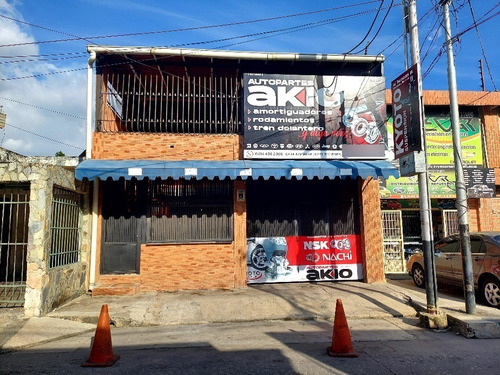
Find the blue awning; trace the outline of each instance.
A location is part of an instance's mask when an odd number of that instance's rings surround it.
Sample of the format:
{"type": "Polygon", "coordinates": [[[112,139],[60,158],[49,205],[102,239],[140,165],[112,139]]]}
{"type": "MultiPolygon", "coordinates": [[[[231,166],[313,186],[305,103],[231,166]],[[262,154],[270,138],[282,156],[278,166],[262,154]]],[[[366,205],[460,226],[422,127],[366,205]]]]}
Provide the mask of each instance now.
{"type": "Polygon", "coordinates": [[[256,179],[261,177],[266,180],[272,177],[278,179],[283,177],[287,179],[294,177],[298,179],[327,178],[332,179],[336,177],[343,178],[357,178],[380,177],[399,176],[397,169],[390,163],[386,161],[353,161],[335,160],[299,161],[295,160],[269,161],[245,160],[223,161],[211,161],[201,160],[179,161],[131,160],[92,160],[84,160],[77,166],[75,174],[77,180],[87,179],[92,180],[99,178],[103,180],[110,178],[114,180],[122,178],[129,180],[133,177],[140,179],[146,178],[153,179],[159,178],[164,179],[170,178],[177,179],[184,178],[188,179],[193,178],[199,179],[206,178],[211,180],[215,178],[245,179],[249,178],[256,179]]]}

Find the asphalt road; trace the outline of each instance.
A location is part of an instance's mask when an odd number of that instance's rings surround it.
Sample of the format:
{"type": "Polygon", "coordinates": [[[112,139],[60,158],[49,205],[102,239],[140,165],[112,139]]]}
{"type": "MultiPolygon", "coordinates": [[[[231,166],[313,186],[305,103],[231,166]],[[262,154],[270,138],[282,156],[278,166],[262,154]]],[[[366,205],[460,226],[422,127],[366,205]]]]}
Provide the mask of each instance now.
{"type": "Polygon", "coordinates": [[[392,318],[388,319],[361,319],[348,322],[355,350],[360,354],[359,358],[333,358],[327,355],[327,349],[331,344],[333,322],[323,321],[284,321],[141,328],[112,328],[113,350],[122,357],[110,368],[83,368],[79,366],[89,357],[92,333],[44,344],[17,352],[0,354],[0,374],[216,374],[407,374],[496,374],[500,365],[498,354],[500,339],[467,339],[450,331],[436,332],[417,327],[417,318],[392,318]]]}

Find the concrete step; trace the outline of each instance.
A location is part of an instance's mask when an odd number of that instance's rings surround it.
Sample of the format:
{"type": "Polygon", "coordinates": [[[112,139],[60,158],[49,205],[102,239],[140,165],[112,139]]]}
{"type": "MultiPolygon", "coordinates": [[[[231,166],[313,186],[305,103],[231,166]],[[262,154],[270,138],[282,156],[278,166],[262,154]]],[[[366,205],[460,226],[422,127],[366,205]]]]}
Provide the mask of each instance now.
{"type": "Polygon", "coordinates": [[[121,283],[105,284],[97,283],[92,290],[92,296],[118,295],[136,295],[140,290],[140,283],[121,283]]]}

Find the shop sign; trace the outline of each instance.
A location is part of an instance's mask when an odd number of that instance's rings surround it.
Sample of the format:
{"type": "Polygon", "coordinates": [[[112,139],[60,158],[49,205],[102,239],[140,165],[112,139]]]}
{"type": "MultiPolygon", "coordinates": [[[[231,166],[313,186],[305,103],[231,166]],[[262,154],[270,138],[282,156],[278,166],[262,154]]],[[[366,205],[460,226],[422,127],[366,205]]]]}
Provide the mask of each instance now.
{"type": "MultiPolygon", "coordinates": [[[[429,168],[440,169],[455,168],[453,148],[452,130],[450,116],[431,115],[426,117],[425,125],[427,160],[429,168]]],[[[465,166],[482,166],[483,160],[480,119],[472,116],[459,118],[460,136],[460,142],[463,164],[465,166]]]]}
{"type": "Polygon", "coordinates": [[[256,237],[247,239],[247,283],[285,282],[358,280],[363,279],[360,240],[360,235],[337,235],[333,236],[301,236],[279,237],[256,237]]]}
{"type": "MultiPolygon", "coordinates": [[[[427,163],[430,169],[454,169],[453,144],[450,115],[430,114],[425,119],[425,131],[427,163]]],[[[481,123],[479,118],[469,113],[461,113],[459,119],[461,142],[462,157],[464,166],[482,166],[483,162],[481,123]]],[[[387,129],[389,136],[389,149],[393,150],[394,147],[391,141],[391,135],[394,131],[394,117],[389,115],[387,123],[387,129]]]]}
{"type": "MultiPolygon", "coordinates": [[[[405,177],[401,177],[397,179],[391,176],[380,184],[379,194],[381,198],[402,199],[418,198],[419,196],[418,176],[405,177]]],[[[455,198],[455,171],[451,169],[445,170],[438,170],[428,169],[429,191],[429,195],[433,198],[455,198]]]]}
{"type": "Polygon", "coordinates": [[[394,146],[394,154],[396,159],[400,158],[413,152],[417,152],[422,150],[421,102],[418,81],[418,65],[415,64],[401,75],[391,82],[392,105],[392,109],[394,120],[394,130],[393,134],[394,146]]]}
{"type": "MultiPolygon", "coordinates": [[[[429,195],[434,198],[455,198],[455,169],[450,118],[448,114],[436,114],[430,113],[425,120],[426,151],[428,166],[429,188],[429,195]]],[[[481,167],[483,162],[480,119],[471,113],[461,113],[459,119],[461,139],[462,160],[465,166],[481,167]]],[[[411,177],[389,178],[380,186],[380,197],[393,199],[406,198],[419,198],[418,179],[415,175],[411,177]]],[[[394,130],[394,120],[392,116],[388,118],[387,126],[389,139],[394,130]]],[[[391,141],[388,147],[392,150],[393,146],[391,141]]]]}
{"type": "Polygon", "coordinates": [[[490,168],[463,168],[464,176],[464,181],[466,188],[468,198],[491,198],[496,196],[495,176],[494,169],[490,168]]]}
{"type": "Polygon", "coordinates": [[[340,159],[358,155],[372,159],[384,159],[387,146],[385,88],[385,77],[257,74],[246,73],[244,77],[244,159],[340,159]]]}

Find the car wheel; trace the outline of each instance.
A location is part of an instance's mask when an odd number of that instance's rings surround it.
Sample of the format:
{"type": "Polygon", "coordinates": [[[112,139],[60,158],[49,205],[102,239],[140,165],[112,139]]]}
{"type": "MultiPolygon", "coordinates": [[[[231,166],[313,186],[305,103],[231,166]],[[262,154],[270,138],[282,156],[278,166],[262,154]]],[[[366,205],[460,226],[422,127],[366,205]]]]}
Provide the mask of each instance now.
{"type": "Polygon", "coordinates": [[[497,280],[490,278],[485,281],[482,285],[482,295],[488,305],[494,307],[500,307],[500,284],[497,280]]]}
{"type": "Polygon", "coordinates": [[[412,269],[412,275],[413,281],[416,286],[420,288],[424,288],[425,286],[425,274],[424,270],[422,266],[418,264],[415,264],[412,269]]]}
{"type": "Polygon", "coordinates": [[[268,261],[264,248],[260,245],[258,245],[252,250],[250,259],[251,261],[251,265],[255,268],[259,270],[265,270],[267,267],[267,259],[268,261]]]}

